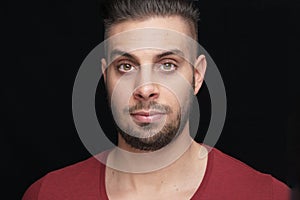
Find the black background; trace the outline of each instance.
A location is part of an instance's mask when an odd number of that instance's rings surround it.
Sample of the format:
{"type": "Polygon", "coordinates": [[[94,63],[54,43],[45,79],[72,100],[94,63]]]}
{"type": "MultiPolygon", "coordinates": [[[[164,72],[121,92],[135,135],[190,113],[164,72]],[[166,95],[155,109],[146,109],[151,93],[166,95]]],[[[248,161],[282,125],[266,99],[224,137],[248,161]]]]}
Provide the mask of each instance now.
{"type": "MultiPolygon", "coordinates": [[[[88,1],[72,1],[12,1],[4,5],[5,16],[3,33],[5,34],[3,45],[5,52],[3,66],[1,66],[1,78],[2,122],[0,127],[2,160],[1,168],[2,180],[5,184],[4,193],[10,199],[20,199],[28,186],[48,172],[80,161],[90,156],[77,135],[72,116],[72,89],[76,74],[82,61],[92,49],[102,41],[103,31],[101,22],[99,4],[96,0],[88,1]]],[[[209,53],[219,68],[225,84],[227,94],[228,108],[225,126],[216,147],[228,154],[246,163],[259,171],[271,174],[278,179],[292,186],[294,185],[294,173],[288,173],[288,168],[295,165],[297,153],[288,161],[287,114],[294,110],[293,103],[297,93],[292,89],[292,95],[288,95],[288,87],[297,85],[298,73],[288,72],[288,66],[297,64],[299,48],[295,43],[299,34],[299,26],[294,19],[298,17],[299,3],[288,4],[281,0],[201,0],[196,3],[200,6],[201,18],[199,26],[199,42],[209,53]]],[[[205,86],[198,96],[201,112],[209,114],[209,98],[205,86]]],[[[201,127],[196,139],[200,140],[209,120],[204,117],[200,123],[201,127]]],[[[100,95],[97,106],[101,106],[104,102],[100,95]]],[[[294,142],[299,136],[295,134],[294,142]]]]}

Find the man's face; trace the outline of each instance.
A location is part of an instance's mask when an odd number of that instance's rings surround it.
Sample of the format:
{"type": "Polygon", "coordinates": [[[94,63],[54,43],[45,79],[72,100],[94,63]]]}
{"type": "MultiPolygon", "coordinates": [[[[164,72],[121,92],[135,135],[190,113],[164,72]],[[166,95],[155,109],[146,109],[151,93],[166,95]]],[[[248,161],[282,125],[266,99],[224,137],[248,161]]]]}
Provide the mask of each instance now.
{"type": "Polygon", "coordinates": [[[113,26],[110,30],[109,36],[121,35],[109,42],[108,55],[106,62],[109,65],[105,73],[105,79],[109,102],[119,133],[127,144],[136,149],[150,151],[155,151],[169,144],[175,137],[177,133],[181,133],[186,126],[188,121],[188,112],[191,101],[191,96],[197,93],[200,87],[200,85],[193,90],[193,79],[194,69],[192,65],[188,60],[196,60],[195,52],[191,52],[190,46],[184,37],[178,37],[179,33],[192,37],[189,25],[179,17],[158,17],[140,21],[126,21],[113,26]],[[154,43],[156,48],[149,48],[149,45],[154,43]],[[129,30],[128,34],[121,34],[129,30]],[[175,34],[171,34],[173,30],[175,34]],[[162,31],[165,29],[169,31],[162,31]]]}

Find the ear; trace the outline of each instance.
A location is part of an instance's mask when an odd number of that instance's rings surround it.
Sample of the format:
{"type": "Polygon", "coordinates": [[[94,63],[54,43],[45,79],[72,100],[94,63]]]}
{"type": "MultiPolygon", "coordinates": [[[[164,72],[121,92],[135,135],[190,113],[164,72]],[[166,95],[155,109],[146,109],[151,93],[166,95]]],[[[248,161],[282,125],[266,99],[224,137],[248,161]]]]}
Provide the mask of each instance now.
{"type": "Polygon", "coordinates": [[[204,80],[204,77],[207,65],[206,58],[204,55],[200,55],[197,59],[194,66],[194,76],[195,82],[194,95],[196,95],[199,91],[201,87],[204,80]]]}
{"type": "Polygon", "coordinates": [[[103,57],[101,60],[101,67],[104,80],[104,83],[106,83],[106,79],[107,77],[106,76],[107,64],[105,59],[103,57]]]}

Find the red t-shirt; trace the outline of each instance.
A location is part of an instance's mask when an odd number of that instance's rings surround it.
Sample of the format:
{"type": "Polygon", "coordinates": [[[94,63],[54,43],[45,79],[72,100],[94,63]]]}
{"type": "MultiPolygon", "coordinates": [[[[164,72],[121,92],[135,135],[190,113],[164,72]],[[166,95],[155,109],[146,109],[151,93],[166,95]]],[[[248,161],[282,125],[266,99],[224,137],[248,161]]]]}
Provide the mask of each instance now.
{"type": "MultiPolygon", "coordinates": [[[[251,168],[245,164],[213,148],[209,153],[207,167],[203,180],[196,192],[192,198],[194,200],[289,200],[290,190],[286,185],[269,175],[261,173],[251,168]]],[[[86,200],[108,200],[105,187],[105,165],[100,163],[96,158],[92,157],[86,160],[50,173],[40,179],[28,188],[23,197],[23,200],[51,200],[55,199],[86,200]]]]}

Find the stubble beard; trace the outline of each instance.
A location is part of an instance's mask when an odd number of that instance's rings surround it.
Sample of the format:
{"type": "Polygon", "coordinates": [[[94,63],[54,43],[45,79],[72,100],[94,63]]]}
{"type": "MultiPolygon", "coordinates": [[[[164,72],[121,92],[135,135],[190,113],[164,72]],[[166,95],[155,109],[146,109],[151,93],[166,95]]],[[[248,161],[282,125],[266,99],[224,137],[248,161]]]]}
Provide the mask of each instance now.
{"type": "MultiPolygon", "coordinates": [[[[140,132],[137,130],[133,130],[133,128],[128,127],[124,130],[117,126],[117,130],[126,143],[135,149],[145,151],[156,151],[166,146],[172,142],[183,130],[188,118],[189,113],[188,109],[183,112],[183,116],[181,116],[181,112],[180,110],[176,112],[175,119],[171,120],[170,122],[166,122],[160,131],[156,131],[154,127],[150,124],[144,126],[140,126],[140,132]],[[142,134],[141,133],[147,133],[148,137],[136,137],[142,134]],[[181,121],[181,117],[183,117],[182,119],[181,121]]],[[[170,111],[171,114],[174,111],[170,110],[170,111]]]]}

